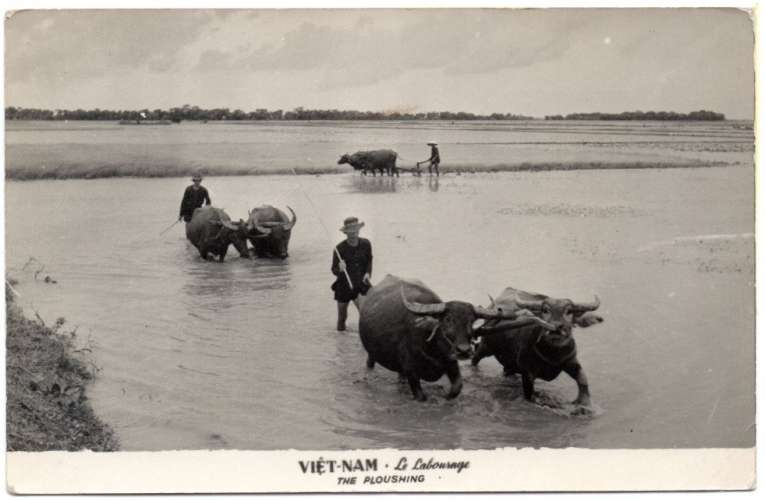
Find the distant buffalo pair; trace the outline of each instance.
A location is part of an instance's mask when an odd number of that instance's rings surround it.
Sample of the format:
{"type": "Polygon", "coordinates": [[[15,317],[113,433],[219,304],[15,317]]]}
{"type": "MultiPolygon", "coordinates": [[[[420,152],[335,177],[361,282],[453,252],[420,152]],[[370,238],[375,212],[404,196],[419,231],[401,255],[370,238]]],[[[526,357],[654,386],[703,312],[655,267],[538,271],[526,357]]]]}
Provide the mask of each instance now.
{"type": "Polygon", "coordinates": [[[396,166],[396,161],[398,156],[395,151],[386,149],[387,150],[360,151],[351,155],[345,154],[338,160],[338,164],[349,164],[356,170],[360,170],[366,176],[370,171],[374,177],[379,170],[380,175],[386,173],[390,176],[394,175],[399,176],[399,172],[396,166]]]}
{"type": "Polygon", "coordinates": [[[572,332],[574,326],[586,327],[602,321],[601,317],[590,313],[599,307],[599,301],[588,303],[576,303],[568,299],[557,299],[507,288],[488,309],[459,301],[444,302],[431,290],[419,281],[406,281],[388,274],[382,282],[372,288],[361,304],[359,324],[360,339],[368,354],[367,367],[371,369],[377,363],[400,374],[407,379],[415,399],[425,402],[426,398],[419,380],[436,381],[446,373],[451,383],[447,398],[456,397],[463,386],[457,358],[469,358],[472,352],[471,339],[481,337],[481,343],[471,360],[474,366],[484,357],[494,355],[503,366],[506,374],[521,374],[524,397],[529,401],[535,399],[534,380],[539,377],[550,382],[563,371],[576,380],[579,390],[575,404],[590,406],[588,382],[576,355],[576,347],[572,332]]]}
{"type": "Polygon", "coordinates": [[[292,231],[297,219],[293,210],[287,206],[292,215],[292,220],[280,210],[268,205],[264,205],[250,211],[247,222],[241,219],[233,223],[224,210],[209,206],[198,208],[193,212],[192,218],[186,225],[186,237],[198,250],[203,259],[217,257],[220,262],[224,261],[229,245],[233,244],[242,258],[251,258],[247,243],[248,239],[252,244],[257,257],[274,257],[284,259],[288,257],[288,246],[292,231]]]}

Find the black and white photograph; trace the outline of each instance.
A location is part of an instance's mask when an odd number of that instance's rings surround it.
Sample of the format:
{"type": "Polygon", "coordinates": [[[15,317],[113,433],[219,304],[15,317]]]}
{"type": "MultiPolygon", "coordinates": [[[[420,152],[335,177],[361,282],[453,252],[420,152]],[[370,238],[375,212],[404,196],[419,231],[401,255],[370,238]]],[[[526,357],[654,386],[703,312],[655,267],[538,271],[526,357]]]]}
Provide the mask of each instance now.
{"type": "Polygon", "coordinates": [[[98,493],[743,490],[755,488],[755,15],[744,8],[333,8],[41,9],[5,11],[4,174],[6,425],[7,490],[14,493],[98,493]]]}

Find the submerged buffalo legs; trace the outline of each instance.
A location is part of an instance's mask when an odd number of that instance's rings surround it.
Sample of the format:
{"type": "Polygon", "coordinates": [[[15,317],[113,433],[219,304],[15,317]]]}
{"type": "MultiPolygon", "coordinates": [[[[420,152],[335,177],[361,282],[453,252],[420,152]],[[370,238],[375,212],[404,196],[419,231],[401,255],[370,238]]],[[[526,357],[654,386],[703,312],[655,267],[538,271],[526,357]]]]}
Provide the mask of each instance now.
{"type": "Polygon", "coordinates": [[[456,397],[460,394],[463,384],[461,375],[458,364],[454,360],[447,368],[447,375],[450,381],[451,385],[449,393],[447,394],[447,398],[451,399],[456,397]]]}

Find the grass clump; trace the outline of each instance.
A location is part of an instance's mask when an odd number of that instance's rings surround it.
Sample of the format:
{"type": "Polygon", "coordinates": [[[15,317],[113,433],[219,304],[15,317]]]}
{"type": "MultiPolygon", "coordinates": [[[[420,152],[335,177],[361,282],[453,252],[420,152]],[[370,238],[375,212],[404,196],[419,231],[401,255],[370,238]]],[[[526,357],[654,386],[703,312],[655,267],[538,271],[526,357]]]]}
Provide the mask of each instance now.
{"type": "Polygon", "coordinates": [[[13,292],[7,282],[6,295],[7,332],[6,339],[6,384],[7,400],[6,407],[7,451],[42,451],[59,450],[74,451],[87,449],[95,451],[114,451],[119,449],[119,442],[113,431],[94,414],[85,393],[86,386],[94,379],[95,374],[75,352],[72,339],[73,332],[67,333],[63,331],[65,319],[60,317],[52,327],[48,327],[39,319],[35,321],[26,318],[19,306],[13,302],[13,292]]]}

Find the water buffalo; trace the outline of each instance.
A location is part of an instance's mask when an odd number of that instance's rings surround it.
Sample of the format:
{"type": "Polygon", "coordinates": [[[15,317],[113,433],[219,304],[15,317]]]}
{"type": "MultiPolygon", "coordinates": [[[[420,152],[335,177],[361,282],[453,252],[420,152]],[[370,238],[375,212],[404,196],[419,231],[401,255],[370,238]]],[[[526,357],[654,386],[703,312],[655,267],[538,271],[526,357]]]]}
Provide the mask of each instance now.
{"type": "Polygon", "coordinates": [[[387,150],[360,151],[351,155],[345,154],[339,159],[338,164],[349,164],[356,170],[361,170],[365,176],[371,170],[372,176],[376,175],[376,171],[379,171],[382,176],[384,172],[390,176],[394,175],[399,176],[399,172],[396,166],[396,161],[398,156],[395,151],[386,149],[387,150]]]}
{"type": "Polygon", "coordinates": [[[462,381],[457,357],[468,358],[472,350],[470,341],[473,334],[473,326],[477,319],[517,318],[515,313],[492,311],[464,302],[457,301],[443,302],[433,291],[418,280],[406,281],[392,275],[388,275],[368,292],[360,307],[359,333],[362,343],[368,354],[367,367],[371,369],[377,363],[406,377],[415,399],[425,402],[426,398],[419,380],[435,381],[446,374],[452,384],[447,397],[454,398],[461,392],[462,381]]]}
{"type": "Polygon", "coordinates": [[[191,220],[186,225],[186,237],[198,250],[203,259],[207,259],[209,254],[217,256],[220,262],[224,261],[229,245],[233,244],[243,258],[249,258],[246,240],[246,229],[244,221],[232,222],[229,216],[222,209],[206,206],[194,210],[191,220]]]}
{"type": "Polygon", "coordinates": [[[295,212],[287,206],[292,215],[292,220],[282,211],[269,205],[264,205],[250,211],[247,223],[247,235],[254,248],[257,257],[276,257],[284,259],[288,257],[288,246],[291,235],[291,231],[295,224],[297,219],[295,212]]]}
{"type": "Polygon", "coordinates": [[[568,299],[555,299],[544,295],[530,293],[508,287],[499,296],[494,307],[505,312],[517,312],[522,309],[529,311],[550,325],[534,324],[519,327],[502,320],[488,322],[477,332],[483,336],[472,358],[472,365],[476,366],[482,358],[494,355],[503,367],[506,375],[521,374],[524,397],[528,400],[534,400],[534,379],[539,378],[549,381],[555,379],[563,370],[577,382],[578,394],[574,404],[590,406],[590,397],[587,378],[577,358],[577,351],[571,328],[575,326],[586,327],[604,321],[601,317],[590,312],[596,310],[601,305],[597,297],[593,303],[576,303],[568,299]]]}

